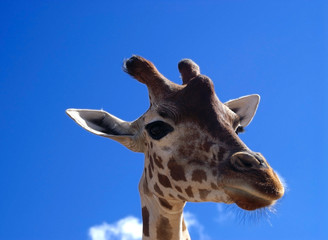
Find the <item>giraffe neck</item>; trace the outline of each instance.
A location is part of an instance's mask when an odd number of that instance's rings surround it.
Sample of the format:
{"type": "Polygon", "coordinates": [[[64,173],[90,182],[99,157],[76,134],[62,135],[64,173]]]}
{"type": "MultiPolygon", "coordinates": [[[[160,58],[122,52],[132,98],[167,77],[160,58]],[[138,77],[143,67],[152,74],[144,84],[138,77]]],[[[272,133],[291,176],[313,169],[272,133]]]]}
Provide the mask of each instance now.
{"type": "MultiPolygon", "coordinates": [[[[186,202],[181,201],[169,200],[165,200],[173,208],[169,210],[164,208],[161,204],[159,199],[154,195],[144,191],[144,187],[141,187],[140,190],[141,203],[142,207],[143,229],[143,236],[142,240],[190,240],[190,236],[183,218],[183,209],[186,202]]],[[[143,178],[142,178],[139,186],[142,185],[143,178]]]]}

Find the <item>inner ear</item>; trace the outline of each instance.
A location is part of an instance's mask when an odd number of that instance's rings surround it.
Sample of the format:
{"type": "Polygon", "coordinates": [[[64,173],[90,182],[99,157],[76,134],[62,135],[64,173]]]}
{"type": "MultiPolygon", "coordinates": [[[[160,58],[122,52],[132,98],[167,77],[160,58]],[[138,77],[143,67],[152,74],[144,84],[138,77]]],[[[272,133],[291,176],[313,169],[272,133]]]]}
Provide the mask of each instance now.
{"type": "Polygon", "coordinates": [[[139,133],[140,131],[139,127],[137,120],[133,122],[127,122],[120,119],[104,111],[100,110],[76,109],[69,109],[65,111],[72,119],[82,127],[88,131],[97,135],[105,137],[110,138],[122,144],[128,148],[133,151],[139,152],[143,152],[143,147],[142,140],[139,133]]]}
{"type": "Polygon", "coordinates": [[[122,135],[134,135],[131,130],[131,123],[122,120],[104,111],[100,110],[76,109],[68,109],[66,112],[73,120],[77,122],[80,126],[93,133],[99,135],[106,137],[113,135],[115,136],[122,135]]]}
{"type": "Polygon", "coordinates": [[[92,115],[88,116],[90,114],[86,113],[82,113],[81,116],[81,117],[85,119],[88,126],[96,131],[110,135],[121,135],[121,134],[116,128],[115,130],[115,125],[111,119],[105,116],[96,116],[92,115]]]}
{"type": "Polygon", "coordinates": [[[249,95],[241,97],[237,99],[231,100],[225,103],[223,103],[239,116],[240,120],[240,126],[245,127],[251,122],[256,112],[260,100],[260,96],[256,94],[252,94],[254,95],[249,95]]]}

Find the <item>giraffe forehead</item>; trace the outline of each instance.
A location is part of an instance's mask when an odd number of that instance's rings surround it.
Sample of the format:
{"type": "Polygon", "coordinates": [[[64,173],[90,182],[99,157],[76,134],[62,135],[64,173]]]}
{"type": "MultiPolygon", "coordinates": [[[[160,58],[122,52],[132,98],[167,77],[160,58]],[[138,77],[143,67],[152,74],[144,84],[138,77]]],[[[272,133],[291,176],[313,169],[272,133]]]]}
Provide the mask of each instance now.
{"type": "Polygon", "coordinates": [[[202,134],[209,134],[219,139],[226,140],[230,143],[235,143],[232,138],[236,138],[236,136],[232,136],[233,128],[239,120],[238,116],[219,100],[215,93],[213,85],[209,79],[210,84],[203,86],[205,84],[195,84],[195,86],[188,86],[174,94],[170,96],[154,107],[154,113],[162,117],[162,118],[172,120],[175,124],[180,123],[185,124],[189,122],[201,129],[202,129],[202,134]]]}
{"type": "Polygon", "coordinates": [[[224,146],[228,147],[230,145],[240,146],[240,139],[234,133],[233,125],[236,118],[234,113],[224,105],[223,106],[221,111],[213,108],[210,110],[205,108],[201,111],[198,111],[191,107],[180,110],[175,107],[169,108],[166,103],[165,109],[161,106],[154,108],[150,108],[145,117],[145,125],[151,122],[160,121],[164,121],[170,124],[174,128],[174,132],[170,133],[169,137],[164,139],[159,142],[149,138],[151,148],[155,146],[165,147],[167,149],[175,149],[181,151],[189,151],[198,146],[206,152],[215,144],[219,146],[224,146]],[[168,115],[173,116],[175,117],[168,117],[168,115]]]}

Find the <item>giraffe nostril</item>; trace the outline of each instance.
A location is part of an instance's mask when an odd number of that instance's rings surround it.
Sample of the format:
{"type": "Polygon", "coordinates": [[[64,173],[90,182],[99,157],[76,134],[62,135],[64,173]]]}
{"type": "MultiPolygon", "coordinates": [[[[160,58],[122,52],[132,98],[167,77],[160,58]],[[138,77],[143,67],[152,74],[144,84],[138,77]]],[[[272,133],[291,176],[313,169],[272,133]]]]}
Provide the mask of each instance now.
{"type": "Polygon", "coordinates": [[[252,168],[257,168],[261,166],[261,162],[256,158],[252,155],[248,153],[244,152],[239,152],[234,154],[233,154],[230,160],[231,164],[235,167],[240,170],[246,170],[252,168]]]}

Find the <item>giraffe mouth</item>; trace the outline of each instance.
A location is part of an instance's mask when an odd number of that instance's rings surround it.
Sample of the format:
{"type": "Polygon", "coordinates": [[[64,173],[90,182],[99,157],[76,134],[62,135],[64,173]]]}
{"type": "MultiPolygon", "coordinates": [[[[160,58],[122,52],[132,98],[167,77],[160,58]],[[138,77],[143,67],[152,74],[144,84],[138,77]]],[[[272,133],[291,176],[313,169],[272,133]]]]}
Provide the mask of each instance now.
{"type": "Polygon", "coordinates": [[[228,194],[232,201],[237,204],[237,206],[245,210],[249,210],[250,211],[266,207],[273,205],[276,201],[276,199],[273,199],[263,195],[255,190],[249,189],[250,188],[245,189],[233,187],[225,187],[224,189],[226,193],[227,194],[228,194]]]}

